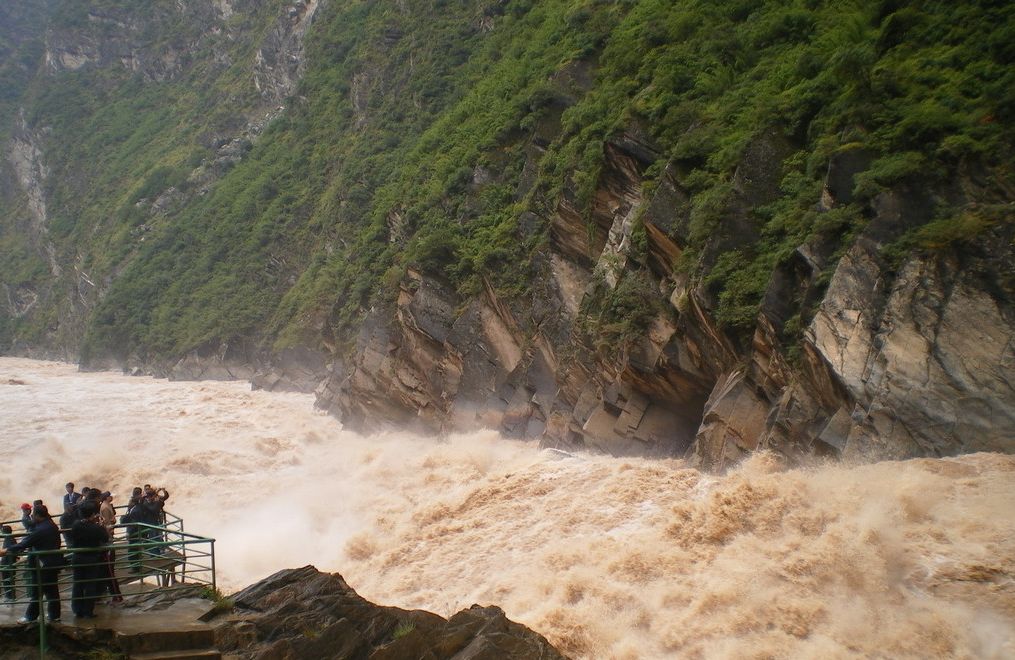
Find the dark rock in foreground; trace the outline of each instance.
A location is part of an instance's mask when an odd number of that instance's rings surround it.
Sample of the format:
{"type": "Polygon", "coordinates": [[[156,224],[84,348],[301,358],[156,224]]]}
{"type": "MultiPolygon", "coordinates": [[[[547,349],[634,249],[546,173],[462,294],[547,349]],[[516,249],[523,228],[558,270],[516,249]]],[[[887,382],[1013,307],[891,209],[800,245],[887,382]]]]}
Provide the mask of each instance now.
{"type": "Polygon", "coordinates": [[[236,608],[217,627],[217,645],[220,651],[241,658],[262,659],[331,658],[369,658],[373,660],[454,658],[458,660],[564,658],[542,636],[507,618],[501,608],[475,605],[454,615],[448,620],[429,612],[378,606],[359,596],[340,575],[323,573],[311,566],[283,570],[232,596],[236,608]]]}
{"type": "MultiPolygon", "coordinates": [[[[430,612],[375,605],[358,595],[339,574],[320,573],[314,566],[283,570],[233,595],[229,602],[214,603],[197,597],[203,590],[198,586],[131,596],[115,615],[79,623],[69,616],[65,622],[47,626],[48,659],[81,660],[100,657],[163,658],[227,658],[251,660],[356,659],[383,660],[520,660],[565,658],[544,637],[508,619],[499,607],[474,605],[447,620],[430,612]]],[[[0,660],[29,660],[39,655],[38,626],[0,625],[0,660]]]]}

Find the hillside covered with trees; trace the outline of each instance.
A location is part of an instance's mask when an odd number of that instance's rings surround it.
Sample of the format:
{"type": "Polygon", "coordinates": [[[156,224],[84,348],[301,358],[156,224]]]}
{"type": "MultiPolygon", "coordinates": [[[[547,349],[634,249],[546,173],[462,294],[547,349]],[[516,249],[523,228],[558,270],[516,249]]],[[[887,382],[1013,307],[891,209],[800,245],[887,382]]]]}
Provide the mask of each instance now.
{"type": "Polygon", "coordinates": [[[0,7],[0,281],[0,350],[187,377],[260,375],[266,385],[317,388],[320,404],[363,429],[388,421],[438,431],[486,424],[562,446],[593,446],[616,453],[683,454],[717,467],[760,445],[793,457],[817,452],[882,457],[1012,448],[1015,396],[1012,390],[1015,205],[1015,7],[1011,3],[593,0],[269,1],[32,0],[0,7]],[[940,404],[964,400],[975,415],[940,404]]]}

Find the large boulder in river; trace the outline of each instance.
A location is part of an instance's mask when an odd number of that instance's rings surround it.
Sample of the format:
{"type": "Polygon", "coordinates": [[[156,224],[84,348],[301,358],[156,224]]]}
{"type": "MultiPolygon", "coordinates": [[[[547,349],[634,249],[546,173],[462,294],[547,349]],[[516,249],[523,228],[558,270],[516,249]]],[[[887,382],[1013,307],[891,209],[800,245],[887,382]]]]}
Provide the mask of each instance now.
{"type": "Polygon", "coordinates": [[[500,608],[475,605],[446,619],[430,612],[378,606],[359,596],[340,575],[320,572],[311,565],[302,568],[283,570],[233,595],[235,609],[217,628],[217,646],[224,653],[247,659],[359,658],[375,660],[416,659],[496,660],[541,658],[548,660],[564,657],[540,635],[508,619],[500,608]]]}

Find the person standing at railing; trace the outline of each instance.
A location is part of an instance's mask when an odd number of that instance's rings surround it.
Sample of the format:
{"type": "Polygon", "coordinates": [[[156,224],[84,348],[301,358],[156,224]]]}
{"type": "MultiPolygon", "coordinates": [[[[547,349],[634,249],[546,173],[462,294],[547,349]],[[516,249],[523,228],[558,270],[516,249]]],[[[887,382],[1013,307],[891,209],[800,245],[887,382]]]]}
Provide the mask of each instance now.
{"type": "MultiPolygon", "coordinates": [[[[149,489],[137,508],[141,512],[137,520],[149,526],[144,529],[143,536],[144,540],[150,542],[164,540],[163,532],[156,528],[164,527],[165,520],[164,513],[165,502],[169,497],[169,492],[161,488],[156,491],[149,489]]],[[[151,549],[152,554],[162,554],[164,548],[160,546],[151,549]]]]}
{"type": "Polygon", "coordinates": [[[68,482],[65,486],[66,493],[63,497],[63,510],[66,511],[70,507],[74,507],[82,497],[81,493],[75,492],[75,484],[72,482],[68,482]]]}
{"type": "MultiPolygon", "coordinates": [[[[50,621],[60,621],[61,605],[58,584],[59,573],[65,562],[62,554],[47,554],[39,556],[30,553],[27,566],[29,578],[29,603],[24,616],[17,622],[22,623],[30,623],[36,621],[40,612],[40,591],[47,600],[47,613],[50,621]]],[[[59,550],[61,546],[59,530],[43,504],[33,508],[32,516],[34,525],[32,530],[18,543],[8,548],[0,548],[0,557],[15,556],[28,549],[37,552],[59,550]]]]}
{"type": "Polygon", "coordinates": [[[115,509],[112,503],[113,495],[108,491],[104,491],[100,497],[100,504],[99,509],[100,523],[105,527],[111,538],[116,521],[115,509]]]}
{"type": "MultiPolygon", "coordinates": [[[[5,601],[13,601],[17,599],[16,590],[16,572],[15,565],[18,558],[14,555],[7,555],[0,558],[0,583],[2,583],[5,601]]],[[[16,540],[13,534],[13,529],[7,525],[3,525],[0,529],[3,535],[3,542],[2,547],[5,551],[16,544],[16,540]]]]}
{"type": "MultiPolygon", "coordinates": [[[[112,597],[112,604],[121,603],[123,599],[115,573],[115,551],[109,548],[104,555],[106,575],[109,579],[100,586],[100,596],[104,588],[108,591],[112,597]]],[[[108,490],[101,494],[101,503],[99,511],[100,524],[104,527],[111,542],[112,542],[116,520],[115,509],[112,503],[113,496],[108,490]]]]}
{"type": "Polygon", "coordinates": [[[34,522],[31,514],[32,510],[32,506],[27,503],[23,503],[21,506],[22,516],[21,522],[26,532],[31,532],[34,527],[34,522]]]}
{"type": "Polygon", "coordinates": [[[93,501],[98,507],[101,503],[101,490],[97,488],[87,488],[83,490],[82,498],[79,503],[86,501],[93,501]]]}
{"type": "Polygon", "coordinates": [[[109,536],[106,530],[99,522],[99,508],[93,500],[86,500],[79,506],[79,520],[73,524],[70,533],[71,546],[74,550],[72,562],[73,566],[72,610],[77,618],[94,618],[95,602],[107,576],[103,554],[98,548],[108,544],[109,536]]]}
{"type": "Polygon", "coordinates": [[[139,573],[141,569],[141,552],[138,546],[141,540],[141,533],[137,524],[140,520],[141,511],[139,505],[143,496],[141,487],[134,487],[131,497],[128,502],[127,511],[120,519],[121,524],[126,525],[126,532],[128,543],[128,559],[132,573],[139,573]]]}
{"type": "Polygon", "coordinates": [[[143,491],[141,487],[133,487],[132,494],[127,504],[128,512],[134,508],[141,501],[143,497],[143,491]]]}
{"type": "Polygon", "coordinates": [[[64,504],[65,509],[59,520],[59,528],[63,535],[64,542],[67,546],[71,546],[69,531],[75,522],[79,519],[78,510],[79,503],[68,503],[65,497],[64,504]]]}

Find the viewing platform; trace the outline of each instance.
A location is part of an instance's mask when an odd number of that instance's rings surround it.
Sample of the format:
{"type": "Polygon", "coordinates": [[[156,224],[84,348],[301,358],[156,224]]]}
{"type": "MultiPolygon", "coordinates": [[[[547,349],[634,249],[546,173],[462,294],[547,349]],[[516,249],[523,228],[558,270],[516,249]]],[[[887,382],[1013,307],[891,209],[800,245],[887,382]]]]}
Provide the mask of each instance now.
{"type": "MultiPolygon", "coordinates": [[[[222,657],[214,646],[215,632],[205,620],[221,606],[222,599],[216,587],[214,539],[183,532],[183,519],[167,512],[165,525],[137,523],[115,526],[112,543],[96,550],[103,559],[91,564],[76,563],[102,572],[100,577],[79,581],[79,586],[91,581],[102,590],[95,600],[94,617],[75,616],[72,607],[72,591],[74,583],[74,547],[42,552],[25,551],[9,569],[14,580],[15,600],[4,599],[0,605],[0,647],[38,645],[40,658],[78,657],[92,648],[108,649],[121,657],[152,660],[213,659],[222,657]],[[54,563],[53,556],[59,556],[65,565],[60,569],[57,584],[60,596],[61,614],[59,620],[48,620],[47,602],[39,599],[39,618],[32,622],[20,622],[30,602],[29,585],[39,580],[42,573],[37,562],[54,563]],[[110,575],[115,576],[117,588],[111,588],[110,575]],[[113,602],[117,589],[123,601],[113,602]]],[[[19,520],[2,523],[23,531],[14,536],[25,536],[19,520]]],[[[0,588],[0,597],[8,593],[0,588]]]]}

